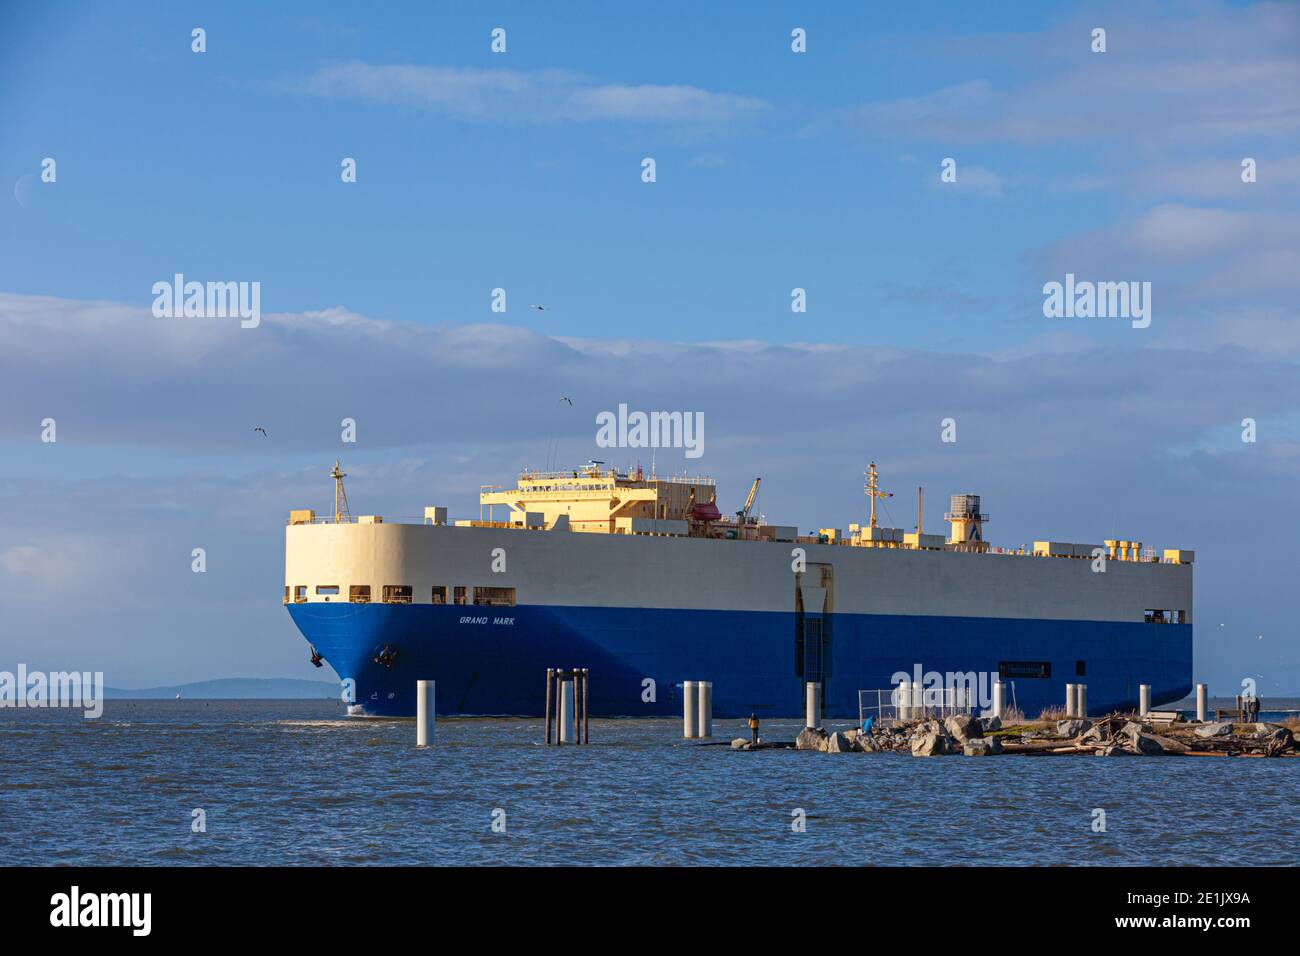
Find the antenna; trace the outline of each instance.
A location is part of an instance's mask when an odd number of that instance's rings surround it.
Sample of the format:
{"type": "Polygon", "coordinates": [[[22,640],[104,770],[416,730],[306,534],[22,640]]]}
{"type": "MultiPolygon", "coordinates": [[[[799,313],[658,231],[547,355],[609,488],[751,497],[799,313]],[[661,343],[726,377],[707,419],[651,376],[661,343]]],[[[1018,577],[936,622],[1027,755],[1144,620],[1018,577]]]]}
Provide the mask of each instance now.
{"type": "Polygon", "coordinates": [[[329,476],[335,480],[334,523],[340,523],[351,520],[343,480],[347,475],[341,471],[341,462],[336,460],[335,465],[329,476]]]}
{"type": "Polygon", "coordinates": [[[876,499],[892,497],[892,493],[880,492],[878,485],[878,476],[874,461],[869,464],[869,468],[864,474],[868,477],[865,486],[865,492],[870,500],[870,520],[869,527],[873,528],[877,527],[876,512],[876,499]]]}

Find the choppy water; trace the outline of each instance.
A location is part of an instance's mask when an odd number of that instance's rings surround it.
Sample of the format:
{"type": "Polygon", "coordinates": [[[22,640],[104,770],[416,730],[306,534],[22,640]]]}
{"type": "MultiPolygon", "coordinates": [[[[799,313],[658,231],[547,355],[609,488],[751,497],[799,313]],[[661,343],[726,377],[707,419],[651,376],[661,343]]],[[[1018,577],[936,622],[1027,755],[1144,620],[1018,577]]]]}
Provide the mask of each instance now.
{"type": "MultiPolygon", "coordinates": [[[[65,710],[0,710],[0,864],[941,864],[1294,864],[1294,809],[1300,793],[1300,760],[1052,757],[945,758],[776,751],[748,753],[683,741],[678,721],[593,721],[590,747],[545,748],[540,720],[441,719],[433,749],[415,749],[413,722],[346,719],[332,701],[108,701],[99,721],[65,710]],[[206,811],[206,834],[190,831],[194,808],[206,811]],[[1105,810],[1107,833],[1093,834],[1094,807],[1105,810]],[[492,832],[493,810],[504,809],[506,833],[492,832]],[[796,808],[807,813],[806,832],[791,832],[796,808]]],[[[740,721],[717,721],[714,730],[719,741],[743,734],[740,721]]],[[[792,739],[795,722],[764,725],[767,739],[792,739]]]]}

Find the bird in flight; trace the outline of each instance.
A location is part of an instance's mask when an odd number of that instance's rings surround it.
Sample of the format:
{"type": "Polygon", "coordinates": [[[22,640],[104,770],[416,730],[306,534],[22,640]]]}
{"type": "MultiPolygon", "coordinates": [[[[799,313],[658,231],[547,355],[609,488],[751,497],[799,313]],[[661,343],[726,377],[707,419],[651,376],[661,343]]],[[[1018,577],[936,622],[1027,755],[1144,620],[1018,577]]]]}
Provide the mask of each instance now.
{"type": "Polygon", "coordinates": [[[262,433],[264,437],[269,437],[269,436],[264,427],[260,426],[255,426],[253,431],[262,433]]]}
{"type": "Polygon", "coordinates": [[[573,406],[573,402],[570,398],[566,396],[562,396],[560,399],[561,402],[566,402],[569,406],[573,406]]]}
{"type": "Polygon", "coordinates": [[[538,304],[530,304],[529,308],[539,311],[545,311],[546,307],[542,305],[538,304]]]}

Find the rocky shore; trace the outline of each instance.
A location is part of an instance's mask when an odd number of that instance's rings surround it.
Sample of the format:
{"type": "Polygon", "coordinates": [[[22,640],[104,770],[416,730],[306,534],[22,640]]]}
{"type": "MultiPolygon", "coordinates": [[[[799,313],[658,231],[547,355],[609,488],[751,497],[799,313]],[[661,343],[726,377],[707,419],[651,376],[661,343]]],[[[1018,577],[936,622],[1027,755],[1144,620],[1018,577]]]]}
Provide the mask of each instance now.
{"type": "Polygon", "coordinates": [[[900,753],[923,757],[948,755],[987,756],[1011,754],[1035,755],[1300,757],[1300,744],[1289,727],[1273,723],[1185,722],[1154,722],[1118,713],[1097,719],[1040,720],[1004,725],[1000,719],[962,716],[904,722],[874,727],[868,733],[858,729],[831,732],[821,728],[805,728],[793,744],[760,742],[757,746],[740,737],[730,744],[736,750],[787,748],[833,753],[900,753]]]}

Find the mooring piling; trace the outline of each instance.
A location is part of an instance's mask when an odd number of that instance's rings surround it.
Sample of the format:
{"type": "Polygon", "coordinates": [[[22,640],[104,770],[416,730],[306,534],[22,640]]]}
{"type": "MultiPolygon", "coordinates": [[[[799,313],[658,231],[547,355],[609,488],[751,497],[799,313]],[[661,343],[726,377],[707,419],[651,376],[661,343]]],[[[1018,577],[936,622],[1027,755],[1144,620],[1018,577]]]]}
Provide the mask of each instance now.
{"type": "Polygon", "coordinates": [[[1065,716],[1068,718],[1073,718],[1077,716],[1077,685],[1072,683],[1065,684],[1065,716]]]}
{"type": "Polygon", "coordinates": [[[905,679],[900,681],[896,692],[898,696],[898,703],[897,707],[898,717],[899,721],[906,721],[911,719],[912,684],[910,680],[905,679]]]}
{"type": "Polygon", "coordinates": [[[570,675],[569,679],[562,679],[559,685],[559,744],[576,743],[575,683],[570,675]]]}
{"type": "Polygon", "coordinates": [[[417,732],[417,747],[428,747],[434,735],[435,725],[435,681],[429,680],[417,680],[417,712],[416,716],[417,732]]]}
{"type": "Polygon", "coordinates": [[[1006,686],[1004,682],[998,681],[993,683],[993,715],[1000,720],[1003,718],[1005,709],[1005,696],[1006,686]]]}
{"type": "Polygon", "coordinates": [[[702,738],[712,738],[712,701],[713,683],[709,681],[698,681],[697,685],[698,689],[698,736],[702,738]]]}
{"type": "Polygon", "coordinates": [[[585,668],[580,668],[581,694],[582,744],[589,744],[589,670],[585,668]]]}
{"type": "Polygon", "coordinates": [[[553,687],[555,679],[555,668],[548,668],[545,698],[545,725],[546,745],[552,745],[552,705],[553,687]]]}
{"type": "Polygon", "coordinates": [[[816,728],[820,726],[821,702],[821,693],[822,685],[817,682],[806,682],[806,728],[816,728]]]}
{"type": "Polygon", "coordinates": [[[1086,719],[1088,714],[1087,699],[1087,684],[1076,684],[1076,717],[1086,719]]]}
{"type": "Polygon", "coordinates": [[[685,739],[694,739],[699,736],[699,696],[698,681],[683,681],[683,716],[684,720],[683,735],[685,739]]]}
{"type": "Polygon", "coordinates": [[[545,744],[589,744],[589,673],[587,668],[548,668],[545,711],[545,744]],[[552,722],[553,716],[555,729],[552,737],[552,722]]]}
{"type": "Polygon", "coordinates": [[[1208,700],[1208,688],[1206,683],[1196,683],[1196,720],[1203,723],[1207,720],[1208,700]]]}
{"type": "Polygon", "coordinates": [[[1139,684],[1139,714],[1142,718],[1148,716],[1151,708],[1151,684],[1139,684]]]}

